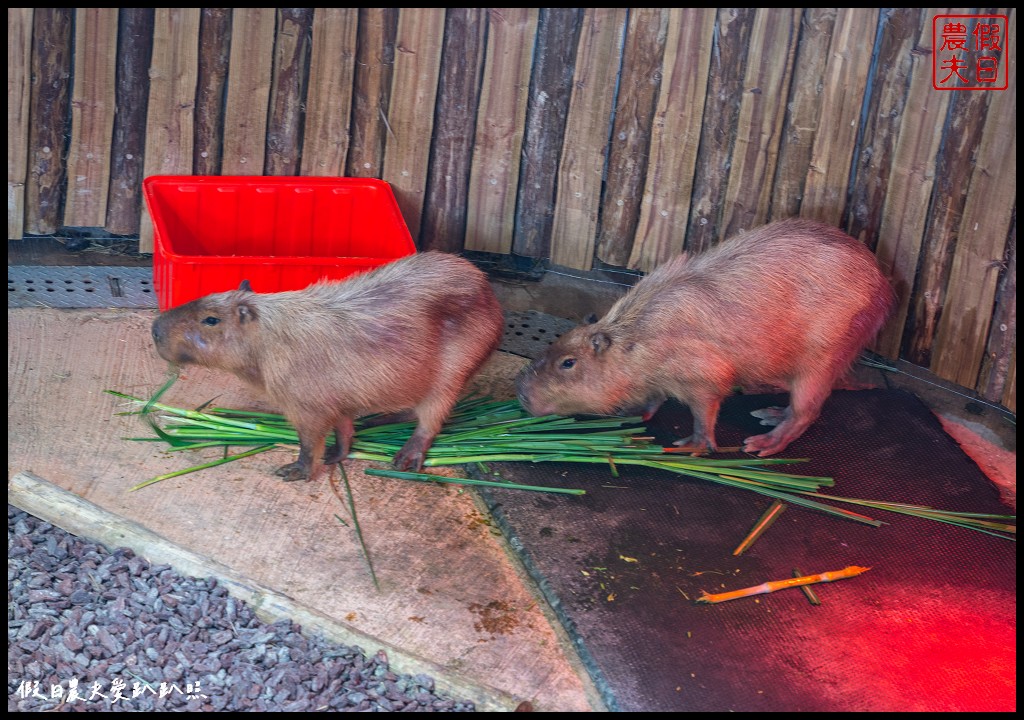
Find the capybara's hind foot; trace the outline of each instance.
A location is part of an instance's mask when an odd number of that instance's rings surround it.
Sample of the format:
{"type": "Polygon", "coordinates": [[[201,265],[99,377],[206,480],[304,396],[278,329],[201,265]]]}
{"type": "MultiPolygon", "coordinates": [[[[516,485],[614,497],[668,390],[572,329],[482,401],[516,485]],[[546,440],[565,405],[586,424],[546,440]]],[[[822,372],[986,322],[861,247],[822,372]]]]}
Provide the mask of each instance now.
{"type": "Polygon", "coordinates": [[[783,407],[775,406],[749,412],[753,416],[760,419],[760,424],[766,426],[777,426],[784,421],[787,415],[787,408],[783,407]]]}
{"type": "Polygon", "coordinates": [[[291,482],[309,479],[309,472],[305,465],[299,462],[293,462],[280,467],[275,472],[276,475],[281,477],[286,482],[291,482]]]}
{"type": "Polygon", "coordinates": [[[323,465],[334,465],[344,460],[348,453],[343,451],[340,445],[332,445],[326,450],[323,460],[323,465]]]}
{"type": "Polygon", "coordinates": [[[400,451],[395,455],[394,462],[396,469],[403,471],[419,472],[422,468],[424,460],[424,454],[408,453],[404,451],[400,451]]]}
{"type": "Polygon", "coordinates": [[[793,438],[781,435],[776,431],[749,437],[744,440],[743,449],[745,452],[758,455],[760,457],[764,457],[775,454],[786,448],[793,438]]]}
{"type": "Polygon", "coordinates": [[[421,441],[414,436],[395,454],[393,461],[394,465],[398,470],[418,472],[422,469],[426,453],[430,443],[421,441]]]}

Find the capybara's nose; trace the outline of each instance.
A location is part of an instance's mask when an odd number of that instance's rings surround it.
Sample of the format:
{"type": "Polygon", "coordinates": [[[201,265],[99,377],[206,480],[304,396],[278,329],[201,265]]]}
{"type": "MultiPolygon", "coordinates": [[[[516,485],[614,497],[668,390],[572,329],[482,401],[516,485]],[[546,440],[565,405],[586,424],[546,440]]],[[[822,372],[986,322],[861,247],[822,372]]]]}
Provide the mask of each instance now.
{"type": "Polygon", "coordinates": [[[517,378],[516,383],[517,398],[520,404],[528,413],[533,414],[530,408],[529,400],[527,394],[527,381],[530,370],[530,368],[524,368],[517,378]]]}
{"type": "Polygon", "coordinates": [[[154,341],[158,343],[161,342],[162,337],[162,333],[160,327],[159,322],[154,322],[151,331],[154,341]]]}

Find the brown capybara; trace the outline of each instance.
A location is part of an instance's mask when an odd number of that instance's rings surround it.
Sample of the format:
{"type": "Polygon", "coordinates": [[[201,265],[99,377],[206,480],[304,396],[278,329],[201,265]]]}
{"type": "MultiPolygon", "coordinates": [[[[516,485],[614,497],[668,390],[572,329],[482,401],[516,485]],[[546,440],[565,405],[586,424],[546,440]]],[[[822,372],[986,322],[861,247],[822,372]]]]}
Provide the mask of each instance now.
{"type": "Polygon", "coordinates": [[[721,403],[736,386],[769,385],[790,390],[790,404],[777,418],[780,422],[770,432],[745,438],[743,450],[765,457],[779,452],[800,436],[817,417],[836,380],[843,375],[883,325],[894,304],[894,293],[868,248],[838,229],[809,219],[792,218],[747,231],[697,256],[681,255],[654,269],[613,305],[602,319],[571,329],[521,372],[516,381],[520,402],[531,415],[640,414],[648,420],[666,398],[673,397],[691,408],[694,434],[674,444],[716,451],[715,427],[721,403]]]}
{"type": "Polygon", "coordinates": [[[239,290],[212,294],[161,313],[152,324],[152,335],[159,355],[172,363],[197,365],[228,371],[264,393],[297,430],[301,444],[298,459],[276,471],[287,481],[316,478],[323,464],[332,464],[345,458],[351,448],[354,418],[367,414],[411,411],[418,422],[414,433],[393,459],[397,468],[420,470],[428,450],[466,384],[499,345],[504,329],[503,313],[485,274],[465,259],[443,252],[423,252],[400,259],[369,272],[340,281],[321,281],[299,291],[255,294],[244,281],[239,290]],[[333,428],[338,443],[325,458],[326,439],[333,428]]]}

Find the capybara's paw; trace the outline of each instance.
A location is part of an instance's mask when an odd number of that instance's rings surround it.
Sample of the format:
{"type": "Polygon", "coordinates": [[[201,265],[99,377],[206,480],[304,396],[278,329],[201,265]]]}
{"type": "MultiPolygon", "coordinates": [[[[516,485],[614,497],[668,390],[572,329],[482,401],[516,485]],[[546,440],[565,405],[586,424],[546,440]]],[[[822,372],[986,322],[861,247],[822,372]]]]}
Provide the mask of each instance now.
{"type": "Polygon", "coordinates": [[[743,449],[745,452],[758,455],[760,457],[766,457],[772,455],[781,451],[788,445],[788,441],[780,438],[773,433],[765,433],[765,434],[748,437],[744,440],[743,449]]]}
{"type": "Polygon", "coordinates": [[[706,439],[705,439],[693,435],[674,441],[673,445],[690,452],[691,456],[700,456],[714,452],[717,448],[710,442],[706,439]]]}
{"type": "Polygon", "coordinates": [[[333,445],[326,449],[323,459],[323,465],[332,465],[342,461],[347,454],[342,449],[340,445],[333,445]]]}
{"type": "Polygon", "coordinates": [[[642,414],[641,412],[642,421],[646,423],[657,413],[664,401],[664,397],[650,401],[643,409],[642,414]]]}
{"type": "Polygon", "coordinates": [[[277,469],[275,474],[281,477],[286,482],[291,482],[309,479],[309,471],[301,462],[294,462],[285,465],[277,469]]]}
{"type": "Polygon", "coordinates": [[[761,425],[774,427],[778,425],[786,419],[787,415],[787,408],[783,407],[773,406],[749,412],[751,415],[759,419],[761,425]]]}
{"type": "Polygon", "coordinates": [[[411,440],[395,454],[393,462],[397,470],[419,472],[422,468],[426,452],[419,444],[411,440]]]}

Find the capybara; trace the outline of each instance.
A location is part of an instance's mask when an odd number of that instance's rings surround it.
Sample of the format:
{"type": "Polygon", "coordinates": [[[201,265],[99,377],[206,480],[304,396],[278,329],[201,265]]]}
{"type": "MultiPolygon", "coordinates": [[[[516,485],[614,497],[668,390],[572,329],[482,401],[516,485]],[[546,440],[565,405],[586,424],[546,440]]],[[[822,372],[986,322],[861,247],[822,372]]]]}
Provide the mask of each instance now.
{"type": "Polygon", "coordinates": [[[668,396],[688,405],[693,415],[693,435],[674,443],[704,452],[716,450],[715,427],[722,400],[737,386],[766,385],[790,390],[790,402],[772,431],[744,439],[744,451],[765,457],[782,451],[815,421],[833,386],[882,327],[895,302],[894,294],[868,247],[836,228],[810,219],[790,218],[742,233],[697,256],[679,255],[647,274],[599,320],[573,328],[524,369],[516,381],[521,405],[533,415],[560,414],[641,415],[648,420],[668,396]]]}
{"type": "Polygon", "coordinates": [[[345,458],[351,449],[355,418],[365,414],[410,411],[417,421],[415,432],[393,459],[397,468],[420,470],[428,450],[468,381],[499,345],[504,329],[503,313],[485,274],[464,258],[434,251],[410,255],[371,271],[340,281],[320,281],[302,290],[271,293],[252,292],[245,281],[238,290],[208,295],[159,314],[151,330],[159,355],[172,363],[197,365],[228,371],[264,393],[296,428],[300,441],[299,459],[276,471],[287,481],[316,478],[323,464],[332,464],[345,458]],[[325,456],[326,439],[333,428],[337,445],[325,456]]]}

